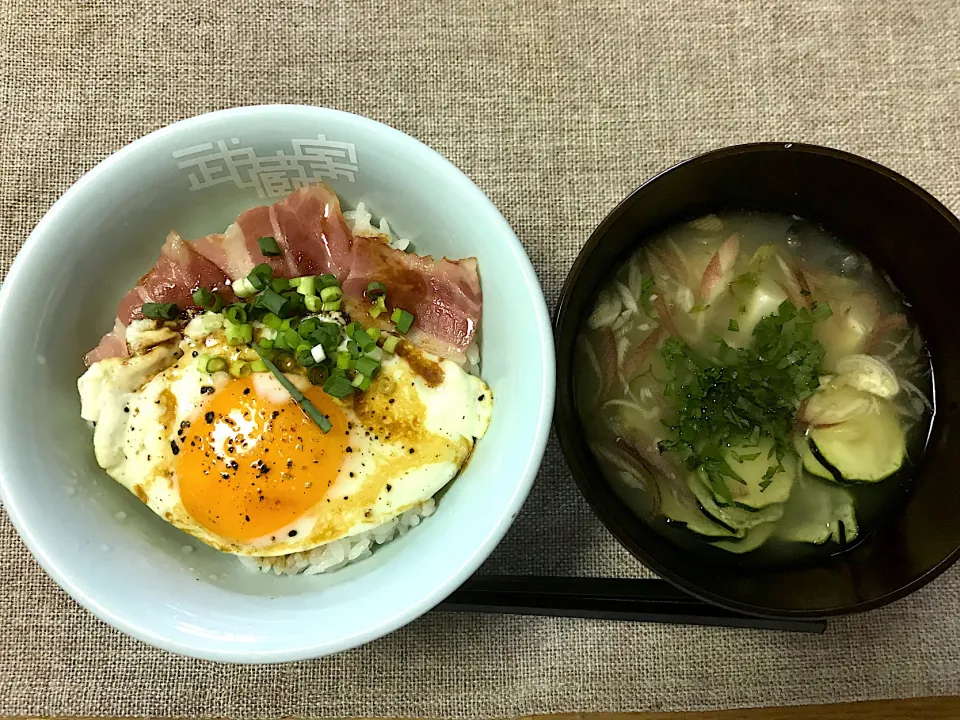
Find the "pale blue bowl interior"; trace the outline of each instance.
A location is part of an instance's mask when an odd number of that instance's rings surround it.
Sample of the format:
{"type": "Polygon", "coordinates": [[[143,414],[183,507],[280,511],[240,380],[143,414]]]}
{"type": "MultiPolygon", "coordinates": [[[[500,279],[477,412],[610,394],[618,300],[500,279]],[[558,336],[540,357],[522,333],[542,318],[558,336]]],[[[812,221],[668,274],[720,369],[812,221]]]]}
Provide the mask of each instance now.
{"type": "Polygon", "coordinates": [[[8,513],[40,563],[72,596],[104,620],[145,641],[179,653],[234,662],[272,662],[314,657],[349,648],[391,631],[431,608],[474,572],[504,534],[526,496],[542,456],[552,411],[555,379],[551,330],[541,290],[524,251],[500,213],[462,173],[433,151],[400,132],[358,116],[320,108],[269,106],[219,112],[175,124],[126,147],[86,175],[52,208],[23,247],[0,292],[0,333],[7,339],[0,375],[0,489],[8,513]],[[448,487],[434,516],[369,559],[328,576],[281,578],[247,572],[234,560],[171,528],[102,472],[93,459],[90,428],[80,419],[76,380],[84,370],[81,358],[111,326],[120,296],[154,263],[165,235],[173,227],[189,238],[223,230],[243,208],[272,202],[292,189],[291,181],[315,178],[329,182],[349,209],[362,200],[377,218],[383,216],[423,254],[478,257],[483,286],[482,374],[495,396],[493,421],[465,473],[448,487]]]}

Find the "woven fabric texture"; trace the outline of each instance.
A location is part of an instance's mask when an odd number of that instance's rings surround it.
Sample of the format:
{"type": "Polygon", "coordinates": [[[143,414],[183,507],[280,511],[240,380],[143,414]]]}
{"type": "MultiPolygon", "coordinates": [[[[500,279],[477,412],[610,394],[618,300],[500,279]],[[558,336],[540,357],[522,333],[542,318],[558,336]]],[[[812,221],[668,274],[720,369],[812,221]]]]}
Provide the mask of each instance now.
{"type": "MultiPolygon", "coordinates": [[[[512,223],[532,259],[551,305],[580,246],[607,211],[639,182],[681,159],[722,145],[763,140],[807,141],[834,146],[871,157],[910,177],[960,212],[960,7],[952,0],[906,0],[869,2],[732,0],[502,0],[327,1],[253,0],[126,2],[122,0],[5,0],[0,6],[0,271],[4,274],[22,242],[51,203],[84,172],[127,142],[178,119],[229,106],[270,102],[306,103],[342,108],[386,122],[436,147],[476,181],[512,223]]],[[[0,521],[0,562],[5,580],[0,603],[0,714],[203,717],[360,716],[496,717],[541,712],[694,709],[960,694],[960,566],[909,598],[877,612],[833,621],[825,637],[556,619],[430,615],[367,647],[319,661],[272,667],[225,666],[175,657],[126,638],[80,609],[44,575],[4,517],[0,521]]],[[[526,509],[485,568],[492,572],[629,576],[644,573],[591,516],[552,441],[526,509]]]]}

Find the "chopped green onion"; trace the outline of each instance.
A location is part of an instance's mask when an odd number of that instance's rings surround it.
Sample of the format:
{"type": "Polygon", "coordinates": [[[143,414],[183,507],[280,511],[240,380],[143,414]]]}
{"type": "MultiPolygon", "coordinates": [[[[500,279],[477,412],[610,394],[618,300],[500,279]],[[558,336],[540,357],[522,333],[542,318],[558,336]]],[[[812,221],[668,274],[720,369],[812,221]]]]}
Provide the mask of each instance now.
{"type": "Polygon", "coordinates": [[[321,288],[331,287],[340,285],[335,275],[330,274],[323,274],[317,279],[321,288]]]}
{"type": "Polygon", "coordinates": [[[352,387],[359,389],[361,391],[367,390],[371,384],[371,377],[358,373],[354,377],[351,383],[352,387]]]}
{"type": "Polygon", "coordinates": [[[280,293],[287,290],[291,288],[289,280],[282,278],[274,278],[270,283],[271,288],[276,292],[280,293]]]}
{"type": "Polygon", "coordinates": [[[323,303],[317,295],[304,295],[304,301],[307,311],[314,313],[321,312],[323,303]]]}
{"type": "Polygon", "coordinates": [[[366,329],[366,334],[375,342],[380,339],[381,331],[375,327],[371,327],[366,329]]]}
{"type": "Polygon", "coordinates": [[[223,307],[224,302],[221,296],[205,288],[199,288],[192,294],[193,302],[205,310],[213,312],[219,312],[223,307]]]}
{"type": "Polygon", "coordinates": [[[297,277],[293,278],[290,278],[289,281],[291,287],[299,287],[299,286],[304,278],[305,277],[297,277]]]}
{"type": "Polygon", "coordinates": [[[266,263],[261,263],[253,268],[246,278],[255,291],[262,291],[273,278],[273,271],[270,265],[266,263]]]}
{"type": "Polygon", "coordinates": [[[282,330],[291,329],[298,329],[300,324],[300,318],[292,317],[282,320],[281,327],[282,330]]]}
{"type": "Polygon", "coordinates": [[[301,321],[297,329],[300,334],[303,338],[312,342],[311,336],[316,332],[320,325],[320,320],[315,317],[308,317],[301,321]]]}
{"type": "Polygon", "coordinates": [[[397,329],[400,333],[405,334],[409,331],[415,319],[415,316],[407,311],[396,307],[391,316],[391,320],[396,324],[397,329]]]}
{"type": "Polygon", "coordinates": [[[265,372],[269,370],[268,369],[265,363],[261,359],[250,363],[251,371],[255,373],[265,372]]]}
{"type": "Polygon", "coordinates": [[[305,367],[311,367],[318,363],[314,359],[312,353],[312,347],[307,343],[301,343],[296,349],[296,357],[298,362],[305,367]]]}
{"type": "Polygon", "coordinates": [[[258,241],[261,254],[265,256],[279,256],[283,254],[275,238],[273,237],[261,237],[258,241]]]}
{"type": "Polygon", "coordinates": [[[270,287],[266,287],[256,299],[256,303],[270,312],[278,316],[282,317],[287,314],[289,306],[285,297],[279,294],[270,287]]]}
{"type": "Polygon", "coordinates": [[[368,284],[366,291],[366,295],[371,298],[381,297],[386,294],[386,286],[380,282],[375,281],[368,284]]]}
{"type": "Polygon", "coordinates": [[[400,340],[400,338],[391,335],[385,339],[382,347],[384,351],[391,354],[395,353],[398,344],[400,340]]]}
{"type": "Polygon", "coordinates": [[[251,364],[240,360],[236,360],[231,362],[229,367],[229,371],[232,377],[241,378],[250,375],[252,371],[251,364]]]}
{"type": "Polygon", "coordinates": [[[365,354],[365,357],[371,358],[378,363],[382,361],[384,355],[384,351],[379,347],[375,347],[370,351],[365,354]]]}
{"type": "Polygon", "coordinates": [[[286,311],[287,315],[298,315],[303,313],[305,308],[305,296],[301,295],[296,290],[292,289],[287,291],[283,292],[282,297],[287,301],[288,305],[286,311]]]}
{"type": "Polygon", "coordinates": [[[279,316],[271,312],[264,316],[262,320],[263,324],[267,327],[273,330],[278,330],[283,322],[279,316]]]}
{"type": "Polygon", "coordinates": [[[360,323],[354,321],[346,326],[346,332],[347,336],[356,342],[359,347],[363,352],[367,352],[375,346],[376,342],[364,329],[360,323]]]}
{"type": "Polygon", "coordinates": [[[732,332],[739,332],[739,325],[736,319],[731,319],[728,324],[728,330],[732,332]]]}
{"type": "Polygon", "coordinates": [[[275,340],[270,338],[261,338],[258,343],[262,350],[266,351],[270,351],[274,349],[275,345],[275,340]]]}
{"type": "Polygon", "coordinates": [[[224,315],[227,321],[238,325],[246,323],[248,316],[246,304],[238,303],[228,306],[224,312],[224,315]]]}
{"type": "Polygon", "coordinates": [[[387,311],[385,300],[385,296],[381,295],[376,298],[369,311],[371,317],[375,318],[387,311]]]}
{"type": "MultiPolygon", "coordinates": [[[[297,281],[295,286],[300,294],[306,296],[315,295],[316,281],[315,276],[305,276],[305,277],[294,279],[297,281]]],[[[295,283],[292,279],[291,284],[295,283]]]]}
{"type": "Polygon", "coordinates": [[[321,311],[326,312],[335,312],[340,310],[342,301],[338,299],[337,301],[327,302],[323,302],[321,306],[321,311]]]}
{"type": "MultiPolygon", "coordinates": [[[[332,426],[328,419],[295,387],[283,374],[277,365],[273,363],[264,354],[260,355],[261,360],[301,408],[318,426],[325,433],[329,432],[332,426]]],[[[259,354],[259,349],[255,348],[259,354]]]]}
{"type": "Polygon", "coordinates": [[[144,317],[153,319],[172,320],[177,319],[180,313],[180,309],[176,304],[164,303],[145,303],[141,306],[144,317]]]}
{"type": "Polygon", "coordinates": [[[355,368],[357,372],[371,378],[376,375],[380,368],[380,364],[371,358],[365,357],[361,357],[355,361],[355,368]]]}
{"type": "Polygon", "coordinates": [[[316,344],[311,350],[311,355],[314,361],[317,363],[323,362],[327,356],[322,344],[316,344]]]}
{"type": "Polygon", "coordinates": [[[196,359],[197,369],[201,372],[207,372],[207,365],[212,356],[205,354],[200,354],[196,359]]]}
{"type": "Polygon", "coordinates": [[[363,354],[361,351],[359,346],[356,341],[350,340],[347,343],[347,351],[352,358],[359,358],[363,354]]]}
{"type": "Polygon", "coordinates": [[[233,292],[240,298],[245,298],[254,295],[257,291],[252,284],[247,278],[240,278],[232,284],[233,292]]]}
{"type": "Polygon", "coordinates": [[[335,369],[330,375],[328,379],[324,382],[323,388],[326,393],[337,398],[342,398],[352,393],[353,389],[350,381],[342,369],[335,369]]]}
{"type": "Polygon", "coordinates": [[[329,375],[328,369],[320,365],[317,365],[309,369],[307,376],[310,381],[313,385],[321,385],[325,382],[329,375]]]}
{"type": "Polygon", "coordinates": [[[252,342],[253,336],[253,327],[249,324],[238,324],[228,321],[225,324],[225,332],[228,345],[235,346],[245,344],[252,342]]]}
{"type": "Polygon", "coordinates": [[[205,369],[207,373],[213,373],[228,370],[228,364],[225,359],[217,357],[213,357],[208,360],[205,369]]]}
{"type": "MultiPolygon", "coordinates": [[[[284,372],[291,372],[295,370],[297,366],[296,359],[287,353],[279,353],[273,360],[274,365],[284,372]]],[[[264,354],[260,357],[266,361],[268,359],[264,354]]]]}
{"type": "Polygon", "coordinates": [[[321,289],[320,294],[321,299],[325,302],[333,302],[339,300],[343,297],[343,291],[338,287],[332,286],[321,289]]]}
{"type": "Polygon", "coordinates": [[[345,370],[354,369],[354,360],[349,352],[337,352],[336,363],[338,369],[345,370]]]}
{"type": "Polygon", "coordinates": [[[278,337],[282,336],[287,344],[292,348],[296,348],[302,343],[302,339],[298,332],[292,328],[287,328],[279,332],[278,337]]]}

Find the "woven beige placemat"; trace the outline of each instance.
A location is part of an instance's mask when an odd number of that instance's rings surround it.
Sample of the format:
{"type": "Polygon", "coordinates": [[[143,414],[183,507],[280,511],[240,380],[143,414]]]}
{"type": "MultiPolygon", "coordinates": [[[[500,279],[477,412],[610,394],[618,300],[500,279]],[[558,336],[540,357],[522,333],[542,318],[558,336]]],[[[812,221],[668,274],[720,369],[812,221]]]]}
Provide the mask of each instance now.
{"type": "MultiPolygon", "coordinates": [[[[0,7],[0,270],[5,272],[17,249],[44,211],[81,173],[132,139],[180,118],[233,105],[280,101],[327,105],[375,117],[422,139],[458,164],[489,194],[520,234],[552,304],[578,248],[609,207],[653,172],[700,151],[737,142],[776,139],[824,143],[873,157],[916,180],[956,211],[960,210],[960,16],[956,1],[835,2],[577,0],[431,1],[165,0],[142,4],[115,0],[4,0],[0,7]]],[[[567,620],[433,615],[364,648],[325,660],[264,668],[223,666],[174,657],[122,636],[77,607],[40,572],[5,519],[0,520],[0,714],[154,715],[177,716],[381,715],[478,717],[562,711],[714,708],[960,693],[960,567],[910,598],[875,613],[833,621],[825,637],[567,620]]],[[[489,571],[628,575],[640,571],[591,516],[552,443],[526,510],[487,566],[489,571]]]]}

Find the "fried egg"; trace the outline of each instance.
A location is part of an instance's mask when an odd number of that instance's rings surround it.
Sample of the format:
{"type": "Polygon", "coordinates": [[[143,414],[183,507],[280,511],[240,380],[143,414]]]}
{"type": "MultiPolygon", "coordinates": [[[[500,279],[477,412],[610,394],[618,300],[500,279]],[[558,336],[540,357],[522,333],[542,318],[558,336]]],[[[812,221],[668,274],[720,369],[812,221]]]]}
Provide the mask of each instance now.
{"type": "Polygon", "coordinates": [[[183,335],[148,322],[134,323],[128,330],[128,341],[135,354],[127,358],[111,358],[94,364],[78,381],[83,417],[94,424],[94,448],[97,460],[106,472],[172,525],[223,552],[264,557],[303,551],[369,530],[428,500],[462,470],[489,425],[494,398],[482,379],[466,373],[457,364],[425,353],[405,341],[383,360],[380,373],[367,391],[338,400],[300,375],[287,376],[329,420],[333,429],[324,434],[269,372],[236,378],[225,372],[203,373],[194,358],[203,353],[231,359],[252,351],[230,347],[217,323],[192,321],[183,335]]]}

